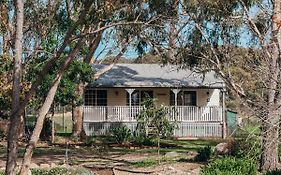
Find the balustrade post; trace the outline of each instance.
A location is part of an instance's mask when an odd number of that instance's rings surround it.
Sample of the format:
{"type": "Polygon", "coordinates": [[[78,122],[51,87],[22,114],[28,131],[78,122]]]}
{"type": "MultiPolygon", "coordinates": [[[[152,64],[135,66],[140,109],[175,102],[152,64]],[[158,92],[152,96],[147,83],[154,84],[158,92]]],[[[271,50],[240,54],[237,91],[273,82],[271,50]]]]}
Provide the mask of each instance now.
{"type": "Polygon", "coordinates": [[[129,120],[131,120],[131,106],[132,108],[131,101],[131,96],[135,89],[125,89],[129,94],[129,120]]]}

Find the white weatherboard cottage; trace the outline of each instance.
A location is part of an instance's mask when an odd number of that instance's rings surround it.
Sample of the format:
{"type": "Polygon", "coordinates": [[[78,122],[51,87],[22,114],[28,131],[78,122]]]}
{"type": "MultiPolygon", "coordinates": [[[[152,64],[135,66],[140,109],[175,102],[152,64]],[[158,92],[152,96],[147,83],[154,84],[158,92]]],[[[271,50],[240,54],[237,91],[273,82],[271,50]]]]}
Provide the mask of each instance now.
{"type": "MultiPolygon", "coordinates": [[[[175,110],[169,114],[170,120],[177,120],[178,126],[174,133],[174,137],[225,137],[224,100],[224,83],[213,71],[203,74],[196,73],[186,69],[179,69],[175,66],[163,66],[156,64],[116,64],[112,69],[104,74],[96,81],[88,85],[85,90],[84,101],[84,128],[87,135],[98,135],[105,134],[121,122],[125,124],[133,131],[137,128],[137,115],[142,108],[141,103],[144,98],[145,94],[157,99],[157,105],[163,105],[175,110]]],[[[93,65],[94,69],[99,70],[108,65],[93,65]]]]}

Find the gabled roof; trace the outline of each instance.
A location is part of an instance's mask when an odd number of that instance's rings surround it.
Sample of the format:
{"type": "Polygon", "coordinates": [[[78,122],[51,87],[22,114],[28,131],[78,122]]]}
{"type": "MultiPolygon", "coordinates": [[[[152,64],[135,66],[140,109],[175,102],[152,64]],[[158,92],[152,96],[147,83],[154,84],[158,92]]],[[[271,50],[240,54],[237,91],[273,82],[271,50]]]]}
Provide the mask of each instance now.
{"type": "MultiPolygon", "coordinates": [[[[212,71],[205,74],[197,73],[187,69],[181,69],[177,66],[171,65],[163,66],[156,64],[116,64],[113,68],[104,74],[96,81],[90,84],[90,86],[97,87],[180,87],[197,88],[201,87],[216,88],[223,88],[224,84],[222,80],[212,71]]],[[[93,65],[93,68],[98,71],[109,65],[93,65]]]]}

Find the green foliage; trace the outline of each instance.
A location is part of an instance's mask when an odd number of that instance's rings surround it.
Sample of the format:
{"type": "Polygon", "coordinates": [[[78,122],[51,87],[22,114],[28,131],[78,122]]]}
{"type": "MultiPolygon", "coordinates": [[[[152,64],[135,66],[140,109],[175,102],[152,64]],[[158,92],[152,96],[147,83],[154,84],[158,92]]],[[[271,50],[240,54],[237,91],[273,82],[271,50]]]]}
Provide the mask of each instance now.
{"type": "Polygon", "coordinates": [[[12,58],[7,55],[3,54],[5,55],[0,55],[0,96],[0,118],[7,118],[9,115],[9,111],[11,111],[11,100],[12,85],[11,81],[12,67],[12,62],[13,64],[12,58]]]}
{"type": "Polygon", "coordinates": [[[262,154],[261,147],[261,141],[257,138],[250,138],[246,139],[238,139],[231,142],[229,146],[230,152],[231,155],[240,158],[244,158],[253,160],[257,161],[260,160],[261,152],[262,154]]]}
{"type": "Polygon", "coordinates": [[[131,131],[126,125],[122,124],[119,124],[121,125],[117,127],[112,129],[112,135],[116,142],[120,144],[128,143],[131,137],[132,132],[131,131]]]}
{"type": "Polygon", "coordinates": [[[143,135],[138,135],[134,137],[134,142],[136,145],[145,146],[154,146],[155,144],[155,142],[150,138],[146,137],[143,135]]]}
{"type": "Polygon", "coordinates": [[[89,175],[93,175],[93,173],[88,170],[81,168],[75,169],[59,168],[54,168],[52,169],[32,169],[31,171],[32,175],[82,175],[80,174],[89,175]]]}
{"type": "MultiPolygon", "coordinates": [[[[46,141],[50,139],[52,132],[52,120],[51,122],[50,118],[45,118],[43,125],[42,131],[41,131],[40,135],[40,139],[46,141]]],[[[36,116],[30,116],[25,120],[27,120],[26,123],[26,131],[27,129],[26,133],[28,134],[32,132],[35,126],[36,120],[37,119],[36,116]]]]}
{"type": "Polygon", "coordinates": [[[281,175],[281,169],[275,169],[277,170],[272,170],[265,173],[265,175],[281,175]]]}
{"type": "Polygon", "coordinates": [[[211,157],[213,153],[212,148],[210,146],[206,146],[202,148],[199,148],[198,153],[198,154],[195,158],[196,161],[203,162],[208,161],[211,157]]]}
{"type": "Polygon", "coordinates": [[[96,137],[94,136],[89,136],[89,138],[88,136],[84,142],[85,146],[90,146],[90,147],[94,145],[95,145],[96,141],[96,137]]]}
{"type": "Polygon", "coordinates": [[[218,159],[204,167],[201,171],[201,174],[204,175],[249,175],[256,175],[257,171],[256,163],[254,161],[245,159],[238,159],[234,157],[225,157],[221,159],[218,159]]]}
{"type": "Polygon", "coordinates": [[[157,107],[155,104],[155,99],[149,98],[148,94],[146,97],[142,104],[144,108],[139,114],[137,119],[138,123],[138,127],[137,128],[138,134],[143,135],[143,136],[147,134],[151,135],[158,138],[159,137],[167,137],[171,135],[175,127],[175,123],[169,121],[167,116],[168,112],[168,108],[164,107],[165,106],[157,107]],[[153,128],[150,131],[149,128],[153,128]]]}
{"type": "MultiPolygon", "coordinates": [[[[83,101],[82,97],[78,94],[76,94],[76,90],[77,86],[80,82],[90,82],[92,79],[94,72],[92,69],[91,65],[88,64],[78,60],[72,62],[68,69],[63,76],[55,96],[55,102],[58,103],[63,106],[70,104],[79,105],[83,103],[83,101]]],[[[55,67],[51,70],[49,72],[45,77],[43,83],[39,86],[39,90],[38,91],[37,96],[39,100],[44,98],[49,89],[52,82],[55,76],[55,74],[61,63],[57,62],[55,67]]],[[[42,69],[42,68],[45,64],[45,62],[39,62],[41,63],[33,62],[34,66],[31,66],[31,68],[28,73],[27,78],[29,81],[33,81],[33,79],[42,69]]],[[[38,105],[38,102],[34,103],[38,105]]]]}
{"type": "Polygon", "coordinates": [[[158,161],[153,159],[145,159],[145,160],[137,162],[132,163],[133,166],[138,167],[146,167],[153,166],[158,164],[158,161]]]}

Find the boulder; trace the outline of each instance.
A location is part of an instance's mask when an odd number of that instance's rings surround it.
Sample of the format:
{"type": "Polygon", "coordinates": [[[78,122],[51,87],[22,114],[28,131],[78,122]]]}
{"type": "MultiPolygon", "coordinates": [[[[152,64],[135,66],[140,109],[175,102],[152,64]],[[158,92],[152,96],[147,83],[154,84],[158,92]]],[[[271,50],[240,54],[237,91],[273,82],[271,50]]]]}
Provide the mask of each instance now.
{"type": "Polygon", "coordinates": [[[50,165],[48,164],[40,164],[40,168],[45,169],[49,169],[50,167],[50,165]]]}
{"type": "Polygon", "coordinates": [[[198,152],[193,151],[189,151],[187,154],[187,158],[190,159],[194,159],[198,154],[198,152]]]}
{"type": "Polygon", "coordinates": [[[52,162],[50,165],[51,168],[54,168],[58,166],[56,164],[52,162]]]}
{"type": "Polygon", "coordinates": [[[230,151],[228,147],[229,146],[228,143],[224,142],[217,144],[215,147],[214,151],[216,155],[225,155],[229,154],[230,151]]]}
{"type": "Polygon", "coordinates": [[[165,155],[165,157],[170,158],[175,158],[181,156],[179,153],[175,152],[167,152],[165,155]]]}

